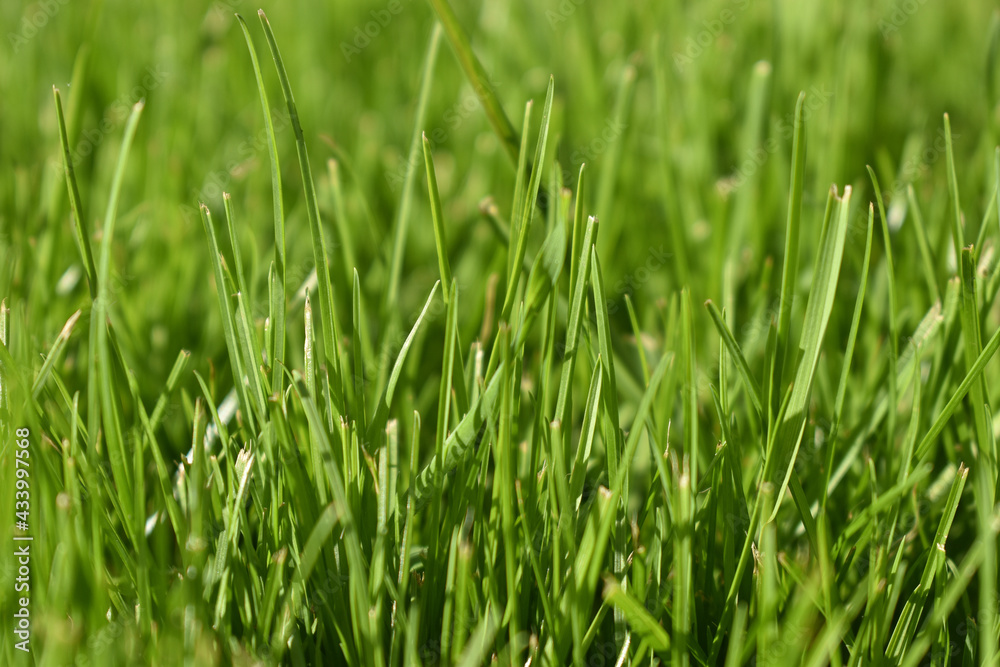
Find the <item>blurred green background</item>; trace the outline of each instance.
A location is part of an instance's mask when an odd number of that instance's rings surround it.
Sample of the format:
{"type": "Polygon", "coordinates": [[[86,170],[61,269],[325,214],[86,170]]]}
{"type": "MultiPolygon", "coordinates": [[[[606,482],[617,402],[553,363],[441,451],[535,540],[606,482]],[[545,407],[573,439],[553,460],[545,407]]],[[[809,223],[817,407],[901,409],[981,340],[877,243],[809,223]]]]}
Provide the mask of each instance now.
{"type": "MultiPolygon", "coordinates": [[[[723,238],[743,181],[755,180],[753,231],[738,273],[754,285],[768,255],[780,255],[787,189],[791,112],[800,89],[809,95],[806,218],[818,224],[829,184],[863,183],[865,163],[876,166],[885,181],[904,173],[917,184],[942,182],[941,113],[950,110],[963,177],[959,180],[973,228],[984,207],[982,184],[997,140],[997,75],[989,52],[994,3],[886,2],[804,3],[791,1],[655,2],[548,1],[520,2],[457,3],[456,11],[516,128],[526,100],[541,102],[549,74],[555,75],[557,95],[553,129],[563,170],[574,177],[583,160],[613,186],[613,197],[591,188],[592,206],[604,223],[599,241],[612,299],[633,291],[635,301],[659,299],[680,286],[675,263],[686,262],[698,296],[719,298],[721,281],[712,247],[723,238]],[[761,159],[747,133],[748,91],[755,64],[763,59],[772,67],[760,133],[778,142],[761,159]],[[633,274],[653,248],[675,256],[639,285],[633,274]],[[903,150],[908,139],[918,160],[905,169],[903,150]],[[679,259],[671,224],[687,245],[679,259]],[[658,100],[656,58],[662,63],[658,100]]],[[[77,261],[62,178],[51,85],[64,94],[88,223],[99,228],[127,109],[140,98],[147,102],[126,177],[114,263],[119,298],[128,305],[127,347],[144,383],[160,384],[180,347],[196,351],[201,366],[224,349],[210,291],[202,289],[211,274],[196,204],[202,200],[221,215],[221,190],[231,191],[241,223],[252,231],[253,261],[271,254],[270,185],[262,116],[246,46],[233,12],[252,17],[258,6],[243,2],[62,2],[4,3],[0,10],[6,45],[0,65],[0,248],[0,294],[47,294],[44,312],[30,313],[33,350],[50,341],[87,292],[83,281],[55,285],[77,261]],[[67,88],[78,68],[77,90],[67,88]]],[[[286,56],[327,222],[332,214],[326,160],[339,157],[362,283],[375,303],[384,288],[393,220],[413,124],[420,65],[434,19],[428,4],[414,0],[393,2],[285,2],[265,7],[286,56]]],[[[448,46],[442,43],[425,127],[434,147],[459,284],[471,284],[502,261],[494,236],[477,209],[483,197],[494,195],[507,216],[514,173],[448,46]]],[[[271,67],[263,67],[278,120],[288,215],[289,282],[307,277],[312,261],[292,139],[271,67]]],[[[432,234],[409,234],[401,301],[408,315],[417,310],[436,275],[432,234]]],[[[944,198],[937,198],[927,212],[930,228],[946,233],[944,198]]],[[[415,221],[428,220],[426,196],[417,182],[415,221]]],[[[262,291],[267,265],[252,266],[262,291]]],[[[471,334],[478,325],[471,316],[462,325],[471,334]]]]}

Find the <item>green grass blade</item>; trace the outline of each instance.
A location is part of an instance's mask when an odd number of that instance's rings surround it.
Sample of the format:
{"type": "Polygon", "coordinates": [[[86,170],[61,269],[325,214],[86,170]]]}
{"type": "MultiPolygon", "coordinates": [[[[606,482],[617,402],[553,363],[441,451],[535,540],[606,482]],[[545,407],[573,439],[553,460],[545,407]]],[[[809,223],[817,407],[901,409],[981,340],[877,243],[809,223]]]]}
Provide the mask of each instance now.
{"type": "Polygon", "coordinates": [[[416,502],[419,509],[429,500],[429,494],[433,488],[438,466],[446,474],[450,473],[455,467],[469,455],[470,451],[477,447],[483,436],[485,424],[493,420],[499,407],[498,403],[501,384],[500,375],[494,375],[480,395],[479,399],[470,406],[470,410],[461,420],[445,441],[443,461],[435,457],[430,460],[416,478],[416,502]]]}
{"type": "Polygon", "coordinates": [[[517,133],[503,109],[488,75],[472,49],[469,39],[459,22],[448,0],[429,0],[448,37],[450,43],[468,80],[472,86],[494,131],[499,139],[503,148],[513,163],[517,164],[519,140],[517,133]]]}
{"type": "Polygon", "coordinates": [[[562,368],[555,412],[555,419],[566,422],[571,402],[571,383],[577,351],[581,319],[584,303],[585,291],[590,269],[589,253],[597,236],[598,220],[590,216],[580,246],[580,258],[577,262],[576,278],[573,282],[574,290],[571,296],[569,315],[566,331],[563,368],[562,368]]]}
{"type": "MultiPolygon", "coordinates": [[[[606,459],[609,479],[617,479],[619,464],[627,466],[627,462],[619,460],[623,446],[623,437],[619,421],[620,415],[608,310],[605,298],[604,283],[596,248],[591,247],[591,280],[597,320],[598,347],[601,357],[606,391],[601,394],[606,408],[604,414],[606,459]]],[[[619,514],[615,521],[612,574],[619,579],[624,579],[626,567],[626,523],[619,514]]],[[[625,610],[616,606],[614,613],[616,650],[621,650],[628,642],[625,610]]],[[[629,475],[626,467],[620,497],[629,498],[629,475]]]]}
{"type": "Polygon", "coordinates": [[[889,398],[889,409],[887,415],[887,428],[888,442],[895,443],[895,429],[898,406],[897,372],[896,363],[899,354],[898,349],[899,334],[896,314],[897,310],[897,292],[893,257],[889,225],[885,212],[880,186],[874,171],[869,164],[867,169],[873,185],[881,221],[886,255],[886,265],[889,302],[888,306],[889,332],[890,339],[889,343],[889,376],[888,380],[889,398]]]}
{"type": "MultiPolygon", "coordinates": [[[[442,209],[430,142],[424,133],[422,139],[424,161],[426,169],[434,235],[438,258],[441,284],[447,286],[452,285],[450,264],[448,260],[446,235],[442,209]]],[[[446,288],[444,292],[445,298],[445,303],[449,303],[450,290],[446,288]]]]}
{"type": "Polygon", "coordinates": [[[413,190],[418,171],[419,157],[427,107],[434,79],[433,75],[436,62],[441,33],[441,26],[435,23],[424,58],[414,121],[414,128],[408,155],[407,167],[401,194],[394,221],[394,234],[388,282],[386,290],[383,311],[383,316],[393,313],[397,305],[399,285],[402,272],[403,256],[405,251],[413,196],[413,190]]]}
{"type": "Polygon", "coordinates": [[[320,315],[325,357],[331,366],[329,370],[332,378],[343,392],[343,379],[338,342],[339,336],[336,321],[333,292],[330,277],[330,270],[316,193],[306,145],[295,102],[287,74],[273,32],[264,13],[262,9],[258,13],[277,72],[295,136],[297,152],[312,242],[313,253],[318,280],[320,315]]]}
{"type": "Polygon", "coordinates": [[[944,428],[948,421],[958,408],[964,398],[977,381],[981,379],[981,374],[1000,346],[1000,329],[998,329],[986,344],[981,352],[969,369],[966,375],[936,418],[916,448],[914,455],[916,460],[922,460],[929,452],[936,439],[944,428]]]}
{"type": "Polygon", "coordinates": [[[544,305],[555,292],[564,266],[566,253],[566,230],[563,221],[556,221],[546,237],[537,255],[529,273],[525,303],[525,324],[520,329],[515,347],[520,353],[532,324],[544,305]]]}
{"type": "Polygon", "coordinates": [[[367,433],[364,388],[365,384],[364,341],[364,319],[360,278],[355,268],[353,272],[352,308],[353,331],[352,348],[354,383],[353,392],[354,408],[353,412],[360,432],[367,433]]]}
{"type": "Polygon", "coordinates": [[[936,630],[942,627],[966,590],[977,570],[983,563],[988,541],[995,540],[1000,527],[1000,520],[994,519],[990,527],[990,531],[980,537],[964,558],[956,575],[938,598],[921,635],[915,640],[901,660],[902,667],[915,667],[919,664],[937,635],[936,630]]]}
{"type": "Polygon", "coordinates": [[[522,209],[516,212],[511,234],[517,240],[507,282],[507,289],[500,319],[506,322],[509,318],[513,307],[518,284],[522,270],[521,266],[526,250],[529,229],[540,187],[548,137],[549,127],[554,91],[554,79],[550,77],[545,101],[540,129],[529,183],[522,209]]]}
{"type": "Polygon", "coordinates": [[[96,344],[99,367],[98,385],[100,396],[100,414],[117,493],[124,511],[125,522],[134,541],[139,537],[132,533],[133,472],[127,464],[118,386],[112,361],[109,337],[109,309],[110,299],[109,280],[111,261],[111,250],[120,196],[127,160],[144,104],[140,101],[133,107],[127,122],[117,163],[115,169],[102,231],[103,236],[97,276],[98,294],[91,315],[97,329],[96,344]]]}
{"type": "Polygon", "coordinates": [[[742,663],[742,653],[743,645],[746,639],[746,630],[747,614],[746,607],[742,605],[737,608],[730,632],[731,641],[727,649],[725,667],[739,667],[742,663]]]}
{"type": "Polygon", "coordinates": [[[805,130],[804,107],[806,97],[805,92],[800,92],[796,104],[794,115],[792,162],[785,239],[785,249],[782,270],[777,334],[776,363],[775,375],[770,384],[772,394],[768,396],[768,404],[773,406],[780,396],[784,360],[788,357],[786,353],[789,346],[789,336],[795,288],[798,281],[799,243],[805,159],[805,130]]]}
{"type": "Polygon", "coordinates": [[[42,391],[55,365],[65,349],[70,336],[74,328],[82,313],[82,310],[77,310],[67,321],[52,345],[49,352],[44,361],[42,366],[34,380],[31,393],[35,401],[38,401],[42,391]]]}
{"type": "Polygon", "coordinates": [[[802,354],[792,387],[786,415],[780,424],[775,439],[774,451],[769,452],[764,478],[778,485],[775,509],[768,521],[773,519],[778,510],[793,469],[807,415],[808,403],[824,337],[833,307],[845,242],[852,190],[849,185],[839,203],[839,212],[835,223],[822,234],[819,253],[803,326],[803,339],[800,344],[802,354]]]}
{"type": "Polygon", "coordinates": [[[575,286],[581,260],[585,261],[587,257],[583,253],[584,243],[584,236],[586,231],[587,219],[585,215],[585,205],[587,188],[586,171],[586,163],[582,163],[579,169],[577,187],[575,192],[574,209],[572,223],[570,254],[569,293],[570,297],[576,294],[575,286]]]}
{"type": "Polygon", "coordinates": [[[437,292],[440,283],[436,281],[422,309],[401,348],[391,372],[388,383],[383,391],[372,417],[368,422],[369,426],[365,436],[366,442],[373,442],[378,430],[384,430],[388,419],[389,410],[407,355],[421,325],[437,292]]]}
{"type": "Polygon", "coordinates": [[[927,559],[919,584],[907,601],[896,624],[887,648],[887,656],[899,661],[911,645],[916,635],[921,614],[935,578],[945,563],[945,546],[958,506],[968,473],[968,468],[961,466],[956,471],[952,486],[939,523],[932,547],[927,559]]]}
{"type": "Polygon", "coordinates": [[[717,306],[709,299],[705,304],[714,323],[727,349],[734,359],[752,404],[756,411],[763,416],[762,410],[763,406],[760,389],[751,371],[741,348],[734,338],[717,306]]]}
{"type": "Polygon", "coordinates": [[[912,214],[914,225],[915,233],[922,262],[923,273],[934,300],[941,301],[942,296],[928,239],[925,224],[912,185],[907,185],[907,193],[908,209],[912,214]]]}
{"type": "Polygon", "coordinates": [[[285,361],[285,309],[287,289],[286,282],[285,216],[282,189],[281,170],[273,117],[256,51],[246,21],[238,13],[236,17],[239,22],[248,46],[264,118],[271,175],[275,253],[274,257],[278,288],[274,290],[274,303],[272,310],[277,316],[272,318],[271,325],[273,329],[273,373],[271,387],[275,393],[282,394],[284,374],[280,367],[285,361]]]}
{"type": "Polygon", "coordinates": [[[600,361],[595,366],[591,379],[590,386],[585,404],[584,416],[582,421],[580,439],[572,468],[570,472],[569,498],[574,501],[579,498],[584,486],[586,470],[586,464],[592,450],[597,422],[600,412],[602,385],[604,377],[603,365],[600,361]]]}
{"type": "Polygon", "coordinates": [[[53,94],[55,102],[66,184],[72,211],[77,242],[87,277],[92,299],[97,297],[97,273],[90,241],[82,216],[83,208],[75,173],[59,90],[53,85],[53,94]]]}
{"type": "Polygon", "coordinates": [[[223,264],[224,260],[219,250],[213,222],[208,207],[202,204],[200,209],[203,223],[209,243],[224,335],[234,376],[234,386],[241,406],[252,429],[254,424],[253,415],[255,411],[243,380],[245,375],[243,360],[241,356],[235,328],[235,320],[223,264]]]}
{"type": "Polygon", "coordinates": [[[603,596],[606,601],[623,611],[631,628],[641,637],[642,644],[659,653],[664,654],[670,650],[671,645],[670,638],[666,631],[639,602],[627,594],[613,578],[605,578],[605,584],[603,596]]]}
{"type": "Polygon", "coordinates": [[[344,272],[348,274],[359,266],[356,253],[351,221],[348,217],[341,175],[341,164],[335,157],[327,160],[330,189],[334,212],[333,217],[342,257],[344,272]]]}
{"type": "Polygon", "coordinates": [[[953,215],[951,219],[951,229],[956,261],[961,257],[961,251],[964,246],[963,225],[956,172],[951,129],[949,114],[944,113],[944,123],[946,146],[947,175],[949,190],[951,197],[953,215]]]}

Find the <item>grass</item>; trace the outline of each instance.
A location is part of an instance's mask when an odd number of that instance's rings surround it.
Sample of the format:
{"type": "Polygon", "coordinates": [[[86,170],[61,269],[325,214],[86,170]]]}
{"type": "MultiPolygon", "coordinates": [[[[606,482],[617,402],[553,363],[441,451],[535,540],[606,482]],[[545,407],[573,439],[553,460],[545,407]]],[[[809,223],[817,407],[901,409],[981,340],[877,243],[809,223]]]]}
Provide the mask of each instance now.
{"type": "Polygon", "coordinates": [[[0,78],[6,101],[0,110],[0,465],[2,664],[19,665],[482,665],[996,665],[1000,662],[998,393],[1000,180],[1000,16],[986,3],[659,3],[652,7],[606,3],[285,3],[254,14],[244,3],[134,5],[113,0],[94,4],[9,4],[0,11],[10,27],[0,78]],[[13,630],[23,606],[30,615],[30,652],[13,630]],[[15,549],[30,543],[28,589],[15,549]]]}

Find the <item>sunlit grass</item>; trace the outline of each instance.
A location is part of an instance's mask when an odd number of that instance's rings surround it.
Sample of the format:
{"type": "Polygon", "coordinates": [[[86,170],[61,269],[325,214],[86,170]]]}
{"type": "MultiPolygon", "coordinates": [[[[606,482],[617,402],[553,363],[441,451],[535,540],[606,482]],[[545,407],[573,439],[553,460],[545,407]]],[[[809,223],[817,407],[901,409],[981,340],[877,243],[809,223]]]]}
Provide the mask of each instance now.
{"type": "MultiPolygon", "coordinates": [[[[3,664],[348,664],[994,665],[999,654],[997,384],[1000,156],[995,71],[1000,21],[978,2],[955,8],[887,3],[809,8],[736,2],[612,8],[601,3],[470,8],[435,0],[386,11],[368,45],[343,62],[329,32],[347,35],[381,11],[357,3],[268,11],[233,5],[95,11],[60,5],[14,55],[51,77],[41,97],[8,95],[0,146],[6,174],[0,182],[0,418],[4,552],[0,607],[8,626],[25,592],[16,590],[17,479],[30,479],[31,654],[6,630],[0,645],[3,664]],[[146,65],[119,61],[112,34],[141,57],[169,60],[166,82],[112,94],[146,65]],[[73,52],[43,46],[72,35],[73,52]],[[30,458],[15,453],[27,427],[30,458]]],[[[12,91],[27,80],[17,61],[0,65],[0,81],[12,91]]]]}

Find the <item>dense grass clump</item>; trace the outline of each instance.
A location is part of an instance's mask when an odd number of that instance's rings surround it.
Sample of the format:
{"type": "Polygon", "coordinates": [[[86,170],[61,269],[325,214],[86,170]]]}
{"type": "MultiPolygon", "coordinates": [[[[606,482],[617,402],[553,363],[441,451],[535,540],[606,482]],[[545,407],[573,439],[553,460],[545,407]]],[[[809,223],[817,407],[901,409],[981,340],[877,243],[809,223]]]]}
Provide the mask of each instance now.
{"type": "Polygon", "coordinates": [[[241,2],[133,4],[5,4],[9,53],[0,63],[0,439],[2,665],[480,665],[997,665],[1000,661],[998,392],[1000,187],[1000,20],[987,3],[855,2],[554,3],[285,3],[257,16],[241,2]]]}

